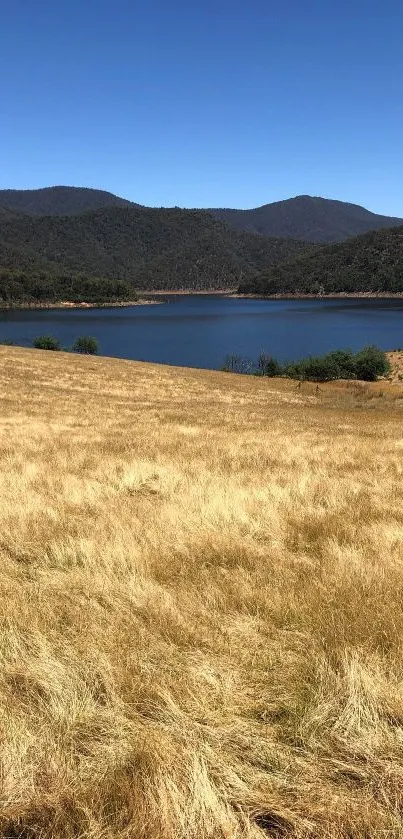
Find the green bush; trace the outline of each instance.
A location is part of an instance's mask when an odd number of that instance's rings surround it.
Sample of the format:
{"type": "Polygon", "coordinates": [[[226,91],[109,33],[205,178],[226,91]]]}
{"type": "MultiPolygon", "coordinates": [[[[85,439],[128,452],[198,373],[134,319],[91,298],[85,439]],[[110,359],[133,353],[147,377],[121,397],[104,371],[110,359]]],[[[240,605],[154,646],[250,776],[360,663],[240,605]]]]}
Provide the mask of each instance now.
{"type": "Polygon", "coordinates": [[[281,376],[283,372],[282,368],[277,359],[264,353],[261,353],[258,359],[256,375],[264,375],[270,377],[276,377],[281,376]]]}
{"type": "Polygon", "coordinates": [[[362,379],[368,381],[374,381],[380,377],[387,375],[390,371],[390,364],[384,352],[375,346],[367,346],[356,354],[356,374],[358,379],[362,379]]]}
{"type": "Polygon", "coordinates": [[[285,376],[301,380],[322,381],[328,381],[337,378],[337,369],[334,361],[326,356],[316,357],[312,356],[297,362],[286,366],[284,372],[285,376]]]}
{"type": "MultiPolygon", "coordinates": [[[[312,357],[312,356],[295,363],[292,367],[296,368],[297,377],[303,379],[323,382],[338,379],[348,379],[356,377],[356,366],[354,354],[349,350],[336,350],[322,356],[312,357]]],[[[295,373],[291,376],[295,378],[295,373]]]]}
{"type": "Polygon", "coordinates": [[[38,337],[33,340],[33,346],[38,349],[46,350],[59,351],[61,347],[60,346],[60,341],[54,337],[49,335],[44,335],[38,337]]]}
{"type": "Polygon", "coordinates": [[[278,377],[282,375],[283,371],[281,366],[277,360],[273,356],[266,363],[264,371],[264,375],[271,377],[278,377]]]}
{"type": "Polygon", "coordinates": [[[99,346],[97,341],[94,337],[88,336],[79,336],[76,340],[72,348],[74,352],[85,354],[95,354],[98,352],[99,346]]]}
{"type": "Polygon", "coordinates": [[[329,352],[324,358],[326,359],[328,364],[334,375],[333,377],[338,379],[355,378],[356,376],[356,355],[349,349],[345,350],[337,350],[329,352]]]}
{"type": "Polygon", "coordinates": [[[340,379],[359,379],[369,381],[373,381],[388,374],[391,368],[385,352],[374,346],[369,346],[354,354],[350,349],[332,351],[322,356],[310,356],[283,366],[273,357],[261,352],[256,363],[251,362],[238,355],[230,355],[226,357],[225,363],[222,370],[240,373],[251,373],[258,376],[284,376],[292,379],[322,382],[340,379]]]}
{"type": "Polygon", "coordinates": [[[369,381],[374,381],[380,377],[386,375],[390,370],[390,365],[384,352],[376,347],[367,347],[355,354],[350,350],[334,350],[323,356],[311,357],[287,365],[284,370],[284,375],[296,379],[316,381],[329,381],[339,379],[359,379],[369,381]]]}

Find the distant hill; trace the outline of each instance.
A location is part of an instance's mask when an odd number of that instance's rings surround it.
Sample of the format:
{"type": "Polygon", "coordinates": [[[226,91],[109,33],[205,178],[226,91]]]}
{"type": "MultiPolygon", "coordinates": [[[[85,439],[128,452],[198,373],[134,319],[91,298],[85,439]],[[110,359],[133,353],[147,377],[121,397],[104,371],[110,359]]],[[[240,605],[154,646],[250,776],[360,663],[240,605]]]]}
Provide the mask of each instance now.
{"type": "Polygon", "coordinates": [[[81,187],[59,186],[54,186],[47,188],[32,190],[0,190],[0,206],[11,211],[31,215],[41,215],[60,216],[75,215],[87,211],[95,210],[106,207],[138,206],[127,200],[102,190],[81,187]]]}
{"type": "Polygon", "coordinates": [[[67,217],[0,214],[0,294],[4,300],[57,300],[62,295],[68,299],[112,299],[116,296],[130,300],[135,290],[168,289],[204,290],[237,287],[240,283],[253,278],[258,271],[304,249],[304,243],[237,232],[204,212],[175,209],[151,209],[129,206],[121,208],[112,207],[67,217]]]}
{"type": "Polygon", "coordinates": [[[273,267],[261,272],[259,276],[240,285],[239,292],[266,295],[285,293],[312,293],[373,292],[390,293],[403,292],[403,226],[385,230],[372,232],[339,244],[313,249],[273,267]]]}
{"type": "Polygon", "coordinates": [[[307,196],[299,196],[287,200],[268,204],[258,208],[249,210],[227,209],[209,209],[213,216],[241,231],[247,231],[264,235],[286,237],[310,242],[323,243],[339,242],[366,232],[403,224],[403,219],[377,215],[360,206],[339,201],[307,196]]]}
{"type": "MultiPolygon", "coordinates": [[[[321,244],[342,241],[369,231],[403,225],[403,219],[377,215],[360,206],[339,201],[309,196],[299,196],[284,201],[276,202],[253,209],[246,210],[232,209],[210,209],[204,211],[239,231],[274,237],[288,238],[321,244]]],[[[141,207],[139,205],[105,191],[82,187],[54,186],[48,188],[33,190],[0,190],[0,207],[14,212],[32,215],[68,216],[110,207],[141,207]]]]}
{"type": "Polygon", "coordinates": [[[136,290],[168,289],[205,290],[236,288],[257,293],[308,292],[323,287],[324,291],[403,290],[401,243],[402,220],[376,215],[359,206],[331,200],[303,196],[251,210],[195,210],[146,208],[101,190],[58,186],[39,190],[0,190],[0,300],[57,300],[61,297],[103,301],[134,296],[136,290]],[[367,230],[374,231],[357,239],[350,237],[367,230]],[[322,245],[342,238],[343,244],[322,245]]]}

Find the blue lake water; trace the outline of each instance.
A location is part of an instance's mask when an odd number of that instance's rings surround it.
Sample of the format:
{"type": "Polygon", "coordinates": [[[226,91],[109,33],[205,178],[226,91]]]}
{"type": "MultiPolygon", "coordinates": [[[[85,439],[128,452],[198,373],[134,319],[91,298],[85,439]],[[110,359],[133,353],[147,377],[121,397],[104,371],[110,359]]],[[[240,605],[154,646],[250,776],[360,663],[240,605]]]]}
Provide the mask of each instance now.
{"type": "Polygon", "coordinates": [[[55,310],[26,310],[0,311],[0,340],[9,339],[20,345],[31,346],[33,337],[43,334],[51,334],[59,338],[64,347],[70,346],[78,335],[91,335],[98,339],[101,355],[213,369],[221,366],[226,355],[235,353],[254,360],[262,350],[283,361],[293,360],[309,354],[320,354],[335,348],[351,347],[356,350],[369,343],[388,349],[403,346],[403,299],[274,300],[237,299],[214,295],[175,297],[161,304],[122,308],[55,310]]]}

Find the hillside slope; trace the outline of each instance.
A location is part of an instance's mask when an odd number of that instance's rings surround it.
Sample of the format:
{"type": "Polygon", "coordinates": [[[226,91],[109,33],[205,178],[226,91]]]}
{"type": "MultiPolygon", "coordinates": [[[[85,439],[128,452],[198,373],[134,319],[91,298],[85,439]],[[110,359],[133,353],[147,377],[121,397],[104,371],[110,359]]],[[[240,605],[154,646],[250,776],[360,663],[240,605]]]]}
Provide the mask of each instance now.
{"type": "Polygon", "coordinates": [[[40,839],[225,839],[331,839],[400,836],[403,807],[401,729],[403,541],[401,408],[370,387],[365,391],[323,387],[318,399],[310,385],[298,392],[291,383],[137,363],[0,347],[0,387],[3,394],[0,447],[1,599],[0,672],[3,784],[0,806],[0,835],[40,839]]]}
{"type": "MultiPolygon", "coordinates": [[[[267,238],[234,231],[205,213],[174,209],[164,210],[129,207],[125,208],[109,208],[74,216],[58,217],[39,217],[0,215],[0,270],[0,294],[12,272],[16,283],[19,275],[21,294],[33,289],[32,274],[38,290],[37,298],[44,294],[58,297],[61,275],[65,277],[65,287],[69,289],[69,278],[78,274],[122,283],[133,289],[204,289],[233,288],[245,279],[252,278],[257,271],[301,250],[305,246],[300,242],[267,238]],[[44,273],[43,290],[38,272],[42,265],[44,273]]],[[[18,293],[14,284],[14,295],[17,300],[18,293]]]]}
{"type": "Polygon", "coordinates": [[[346,242],[317,249],[303,253],[299,256],[285,261],[281,264],[263,272],[250,282],[241,283],[240,293],[252,293],[266,295],[280,293],[330,293],[367,292],[392,293],[403,292],[403,226],[395,228],[366,234],[346,242]]]}
{"type": "MultiPolygon", "coordinates": [[[[214,208],[205,211],[238,230],[274,237],[283,237],[318,243],[337,242],[370,231],[403,224],[403,220],[375,214],[358,205],[345,202],[304,195],[247,210],[214,208]]],[[[0,190],[0,213],[2,207],[15,212],[30,215],[48,215],[57,216],[76,215],[88,211],[111,207],[138,207],[141,206],[106,191],[81,187],[55,186],[36,190],[0,190]]]]}
{"type": "Polygon", "coordinates": [[[231,225],[236,229],[271,236],[289,237],[310,242],[322,243],[337,242],[370,231],[403,224],[403,219],[382,216],[370,212],[362,207],[344,202],[308,196],[299,196],[285,201],[275,202],[258,208],[247,210],[221,209],[213,209],[209,211],[217,218],[231,225]]]}
{"type": "Polygon", "coordinates": [[[17,213],[32,215],[47,215],[51,216],[58,215],[64,216],[77,214],[110,206],[136,206],[129,201],[105,191],[82,187],[60,186],[54,186],[41,189],[29,190],[0,190],[0,206],[17,213]]]}

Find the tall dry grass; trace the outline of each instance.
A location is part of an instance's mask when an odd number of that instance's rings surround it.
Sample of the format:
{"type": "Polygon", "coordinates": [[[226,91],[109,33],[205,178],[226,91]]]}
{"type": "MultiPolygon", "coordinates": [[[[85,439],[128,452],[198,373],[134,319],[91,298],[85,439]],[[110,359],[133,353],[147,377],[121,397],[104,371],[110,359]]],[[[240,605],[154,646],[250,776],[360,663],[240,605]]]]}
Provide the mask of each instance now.
{"type": "Polygon", "coordinates": [[[0,623],[1,836],[28,839],[252,839],[271,837],[346,839],[403,836],[403,417],[397,392],[379,397],[379,389],[323,388],[318,397],[308,384],[296,392],[294,384],[119,361],[1,348],[0,623]]]}

